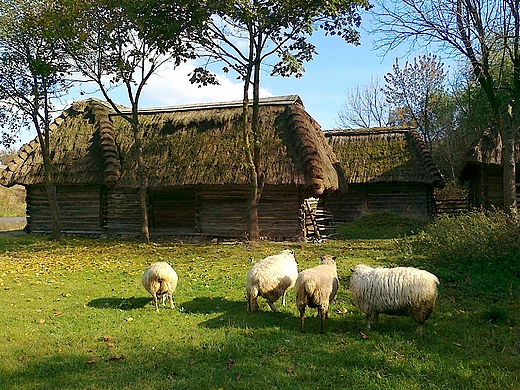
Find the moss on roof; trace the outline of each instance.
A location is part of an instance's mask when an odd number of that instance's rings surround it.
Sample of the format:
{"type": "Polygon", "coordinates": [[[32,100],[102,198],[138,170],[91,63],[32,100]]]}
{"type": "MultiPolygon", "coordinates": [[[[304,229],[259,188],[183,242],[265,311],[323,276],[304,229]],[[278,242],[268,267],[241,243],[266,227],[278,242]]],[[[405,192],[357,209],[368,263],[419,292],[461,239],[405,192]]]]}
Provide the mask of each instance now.
{"type": "Polygon", "coordinates": [[[416,182],[432,184],[436,186],[443,186],[444,182],[440,173],[434,163],[429,152],[417,133],[412,129],[392,128],[383,128],[379,129],[366,129],[351,131],[333,131],[325,133],[339,161],[345,180],[347,184],[377,182],[416,182]]]}

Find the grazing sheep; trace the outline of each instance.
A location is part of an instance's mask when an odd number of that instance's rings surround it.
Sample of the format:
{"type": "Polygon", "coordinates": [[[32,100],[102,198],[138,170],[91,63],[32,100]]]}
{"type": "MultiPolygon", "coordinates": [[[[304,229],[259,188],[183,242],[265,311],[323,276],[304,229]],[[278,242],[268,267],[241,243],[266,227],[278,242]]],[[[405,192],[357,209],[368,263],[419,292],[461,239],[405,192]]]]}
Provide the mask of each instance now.
{"type": "Polygon", "coordinates": [[[288,249],[281,252],[279,254],[267,257],[261,260],[250,269],[246,277],[246,291],[248,303],[248,310],[253,312],[259,309],[257,298],[260,296],[266,299],[268,304],[272,311],[277,312],[280,310],[273,304],[282,296],[282,305],[285,306],[286,291],[293,286],[298,275],[297,264],[292,250],[288,249]]]}
{"type": "Polygon", "coordinates": [[[142,277],[142,283],[145,288],[152,296],[156,311],[158,311],[158,298],[162,296],[162,304],[165,304],[166,297],[168,297],[171,308],[174,308],[172,296],[176,289],[178,277],[173,268],[167,262],[156,262],[151,265],[144,273],[142,277]]]}
{"type": "Polygon", "coordinates": [[[382,268],[374,268],[361,264],[352,269],[350,288],[353,300],[358,309],[365,313],[367,318],[366,327],[370,330],[370,321],[372,317],[377,324],[378,316],[381,313],[392,315],[406,315],[412,317],[419,325],[418,329],[422,334],[424,322],[431,316],[436,303],[438,279],[436,276],[426,271],[410,267],[382,268]]]}
{"type": "Polygon", "coordinates": [[[313,268],[307,269],[300,272],[296,281],[295,287],[296,291],[296,305],[300,313],[301,327],[301,332],[304,332],[304,318],[306,306],[318,309],[318,314],[321,319],[321,329],[320,333],[324,333],[324,324],[325,320],[328,316],[328,310],[330,302],[335,298],[339,285],[339,280],[337,274],[337,268],[334,256],[327,255],[322,258],[321,264],[313,268]]]}

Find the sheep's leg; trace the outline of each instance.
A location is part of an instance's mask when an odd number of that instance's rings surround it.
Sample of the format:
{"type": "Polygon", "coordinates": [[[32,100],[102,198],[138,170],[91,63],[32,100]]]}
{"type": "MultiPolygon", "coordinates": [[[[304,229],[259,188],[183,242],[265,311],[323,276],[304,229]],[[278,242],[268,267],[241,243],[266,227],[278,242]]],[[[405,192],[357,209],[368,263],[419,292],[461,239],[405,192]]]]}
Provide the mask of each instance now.
{"type": "Polygon", "coordinates": [[[162,305],[165,306],[166,300],[166,294],[163,294],[162,297],[162,305]]]}
{"type": "Polygon", "coordinates": [[[168,297],[171,310],[172,309],[174,308],[173,300],[172,295],[168,295],[168,297]]]}
{"type": "Polygon", "coordinates": [[[269,306],[273,312],[279,312],[279,311],[275,305],[274,302],[269,302],[269,301],[267,302],[269,306]]]}
{"type": "Polygon", "coordinates": [[[321,325],[320,334],[324,334],[324,326],[325,320],[327,317],[327,311],[324,310],[320,308],[318,309],[318,313],[320,317],[321,321],[321,325]]]}
{"type": "Polygon", "coordinates": [[[284,291],[282,295],[282,306],[285,306],[286,304],[286,291],[284,291]]]}
{"type": "Polygon", "coordinates": [[[158,303],[157,294],[154,294],[153,297],[153,301],[155,308],[156,311],[160,310],[158,308],[158,303]]]}
{"type": "Polygon", "coordinates": [[[370,320],[371,316],[370,312],[369,314],[368,312],[366,315],[366,326],[367,330],[370,330],[371,328],[370,320]]]}
{"type": "Polygon", "coordinates": [[[300,313],[301,332],[304,333],[304,323],[305,311],[305,307],[301,308],[303,309],[299,309],[300,313]]]}

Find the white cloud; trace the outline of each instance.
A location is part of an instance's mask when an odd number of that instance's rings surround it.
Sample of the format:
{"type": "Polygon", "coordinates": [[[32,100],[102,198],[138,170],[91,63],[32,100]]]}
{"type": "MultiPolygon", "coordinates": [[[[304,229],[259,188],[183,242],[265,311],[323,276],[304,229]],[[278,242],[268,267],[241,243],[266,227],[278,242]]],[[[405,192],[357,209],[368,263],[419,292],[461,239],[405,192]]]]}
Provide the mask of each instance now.
{"type": "MultiPolygon", "coordinates": [[[[143,90],[143,94],[141,100],[141,106],[169,106],[182,104],[212,102],[219,102],[235,100],[241,100],[243,95],[243,83],[239,80],[234,80],[223,74],[218,74],[217,77],[220,85],[211,85],[199,87],[190,83],[188,75],[195,69],[196,63],[194,61],[182,64],[176,68],[172,64],[168,63],[164,65],[158,71],[149,81],[143,90]]],[[[268,97],[273,95],[265,89],[261,89],[260,93],[261,97],[268,97]]]]}

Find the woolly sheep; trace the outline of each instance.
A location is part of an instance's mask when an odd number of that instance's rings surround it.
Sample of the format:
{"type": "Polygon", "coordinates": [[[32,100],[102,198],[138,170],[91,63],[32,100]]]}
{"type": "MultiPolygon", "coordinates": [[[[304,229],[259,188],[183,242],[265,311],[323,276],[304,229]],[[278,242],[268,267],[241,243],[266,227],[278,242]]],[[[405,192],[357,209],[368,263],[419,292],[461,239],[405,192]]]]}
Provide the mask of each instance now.
{"type": "Polygon", "coordinates": [[[289,249],[283,251],[278,254],[264,258],[251,267],[246,277],[246,291],[248,303],[248,310],[253,312],[259,309],[257,298],[260,296],[266,299],[268,304],[272,311],[277,312],[280,310],[273,304],[282,296],[282,305],[285,306],[286,294],[287,290],[294,286],[298,274],[297,265],[293,251],[289,249]]]}
{"type": "Polygon", "coordinates": [[[164,305],[167,296],[172,309],[174,306],[172,296],[176,289],[178,277],[174,269],[166,262],[156,262],[151,265],[144,273],[142,277],[142,283],[145,289],[152,295],[155,308],[158,312],[158,298],[162,296],[162,304],[164,305]]]}
{"type": "Polygon", "coordinates": [[[366,325],[369,330],[371,317],[377,323],[379,313],[394,315],[406,315],[412,317],[419,325],[418,330],[422,333],[424,323],[431,315],[436,304],[438,279],[436,276],[424,270],[410,267],[382,268],[374,268],[361,264],[352,269],[350,288],[354,304],[365,314],[367,319],[366,325]]]}
{"type": "Polygon", "coordinates": [[[324,333],[324,324],[325,320],[328,316],[328,310],[330,302],[335,298],[339,285],[339,280],[337,274],[337,268],[334,256],[327,255],[322,257],[321,263],[313,268],[307,269],[300,272],[296,281],[295,287],[296,291],[296,305],[300,313],[301,332],[304,332],[304,319],[306,306],[318,309],[318,314],[321,319],[321,328],[320,333],[324,333]]]}

